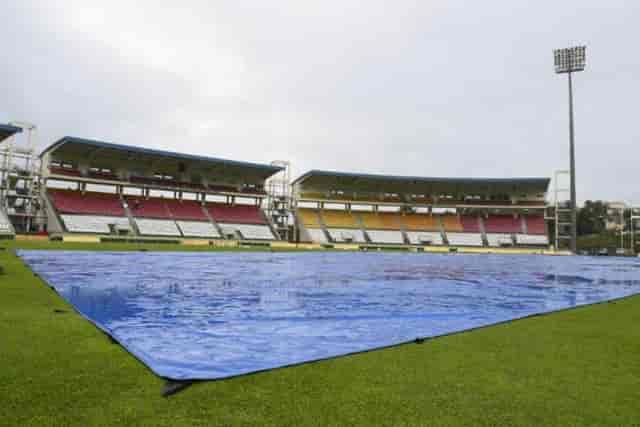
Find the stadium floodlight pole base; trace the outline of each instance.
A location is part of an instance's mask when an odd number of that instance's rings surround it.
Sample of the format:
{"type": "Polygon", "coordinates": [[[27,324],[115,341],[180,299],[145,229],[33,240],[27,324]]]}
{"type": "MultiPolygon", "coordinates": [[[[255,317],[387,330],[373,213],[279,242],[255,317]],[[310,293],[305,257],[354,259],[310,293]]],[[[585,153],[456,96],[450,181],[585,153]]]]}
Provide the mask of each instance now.
{"type": "Polygon", "coordinates": [[[185,380],[187,381],[181,381],[167,380],[163,388],[161,393],[162,397],[168,397],[177,393],[184,390],[192,385],[194,381],[185,380]]]}

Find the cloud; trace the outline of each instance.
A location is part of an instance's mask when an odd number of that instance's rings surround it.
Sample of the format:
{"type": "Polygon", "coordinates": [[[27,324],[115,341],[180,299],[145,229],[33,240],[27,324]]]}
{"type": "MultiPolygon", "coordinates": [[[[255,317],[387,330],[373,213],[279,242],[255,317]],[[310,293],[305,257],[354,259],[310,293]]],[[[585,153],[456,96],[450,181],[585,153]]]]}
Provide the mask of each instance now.
{"type": "Polygon", "coordinates": [[[0,46],[5,54],[0,89],[5,96],[0,118],[28,120],[39,124],[39,141],[42,146],[65,134],[251,161],[292,160],[297,174],[312,168],[433,176],[548,176],[567,165],[567,123],[566,80],[553,74],[551,49],[577,43],[588,43],[588,70],[576,77],[576,122],[579,198],[619,199],[640,202],[636,184],[638,150],[633,143],[638,135],[633,118],[640,61],[632,54],[640,11],[633,1],[562,3],[547,1],[478,2],[448,1],[285,1],[99,2],[91,0],[47,2],[15,0],[3,7],[10,19],[0,30],[0,46]]]}

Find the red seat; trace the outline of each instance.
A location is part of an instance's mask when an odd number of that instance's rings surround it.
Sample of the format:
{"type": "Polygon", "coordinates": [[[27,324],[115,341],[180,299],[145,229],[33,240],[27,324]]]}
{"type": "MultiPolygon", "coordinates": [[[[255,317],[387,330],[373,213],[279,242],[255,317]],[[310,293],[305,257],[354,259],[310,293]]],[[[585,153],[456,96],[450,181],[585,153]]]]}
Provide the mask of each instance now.
{"type": "Polygon", "coordinates": [[[166,205],[164,199],[158,198],[147,198],[132,196],[127,196],[126,198],[128,206],[133,216],[143,218],[149,218],[170,219],[172,218],[171,214],[166,205]]]}
{"type": "Polygon", "coordinates": [[[520,218],[514,218],[513,215],[489,215],[489,217],[484,220],[485,226],[485,231],[489,233],[522,233],[522,227],[520,218]]]}
{"type": "Polygon", "coordinates": [[[65,175],[70,176],[74,176],[78,177],[81,176],[81,172],[75,169],[65,168],[61,167],[51,166],[49,169],[52,174],[65,175]]]}
{"type": "Polygon", "coordinates": [[[259,207],[251,205],[237,205],[233,206],[229,205],[214,203],[209,203],[206,207],[214,219],[218,222],[226,223],[249,224],[266,224],[266,221],[259,207]]]}
{"type": "Polygon", "coordinates": [[[479,233],[480,231],[480,227],[478,221],[478,217],[474,216],[468,216],[464,215],[460,218],[462,225],[464,233],[465,232],[470,232],[479,233]]]}
{"type": "Polygon", "coordinates": [[[55,208],[61,213],[96,215],[115,216],[124,216],[125,214],[120,197],[116,194],[89,192],[83,194],[79,191],[69,190],[49,189],[48,192],[55,208]]]}
{"type": "Polygon", "coordinates": [[[205,214],[199,202],[192,200],[166,200],[166,205],[174,219],[183,220],[208,221],[208,218],[205,214]]]}
{"type": "Polygon", "coordinates": [[[544,217],[536,215],[537,216],[526,216],[527,230],[528,234],[532,234],[545,235],[546,233],[546,226],[544,221],[544,217]]]}

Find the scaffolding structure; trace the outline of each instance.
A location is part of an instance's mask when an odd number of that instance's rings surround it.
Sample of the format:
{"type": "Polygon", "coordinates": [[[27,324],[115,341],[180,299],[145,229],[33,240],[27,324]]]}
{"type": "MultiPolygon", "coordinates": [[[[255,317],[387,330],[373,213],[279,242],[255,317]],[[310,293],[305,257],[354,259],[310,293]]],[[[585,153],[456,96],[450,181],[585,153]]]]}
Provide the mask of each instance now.
{"type": "Polygon", "coordinates": [[[572,225],[572,215],[573,211],[570,196],[570,188],[566,187],[566,182],[570,177],[570,171],[566,170],[559,170],[554,173],[554,209],[555,231],[555,250],[559,250],[563,248],[569,248],[572,237],[571,227],[572,225]]]}
{"type": "Polygon", "coordinates": [[[22,128],[24,132],[19,136],[15,135],[4,142],[0,146],[0,207],[8,217],[16,233],[26,233],[42,230],[47,221],[42,208],[40,198],[41,171],[40,160],[35,149],[35,138],[36,126],[30,123],[14,122],[10,125],[22,128]]]}
{"type": "Polygon", "coordinates": [[[640,206],[634,205],[630,205],[630,237],[631,255],[637,255],[636,246],[638,243],[638,234],[640,234],[640,224],[636,223],[636,221],[640,220],[640,206]]]}
{"type": "Polygon", "coordinates": [[[266,184],[267,196],[267,213],[277,233],[282,240],[287,241],[293,236],[293,219],[291,215],[292,201],[292,194],[290,181],[291,165],[289,161],[277,160],[270,163],[273,166],[277,166],[282,168],[282,170],[269,178],[266,184]]]}

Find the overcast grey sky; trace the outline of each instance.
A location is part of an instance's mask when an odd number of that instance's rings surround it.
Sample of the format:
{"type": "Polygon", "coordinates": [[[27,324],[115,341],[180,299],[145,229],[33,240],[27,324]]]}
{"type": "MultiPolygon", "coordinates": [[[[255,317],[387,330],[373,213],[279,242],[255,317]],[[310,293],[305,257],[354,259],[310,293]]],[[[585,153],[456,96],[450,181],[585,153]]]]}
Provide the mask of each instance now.
{"type": "Polygon", "coordinates": [[[66,135],[250,161],[291,160],[296,175],[311,168],[431,176],[549,176],[568,165],[568,122],[566,77],[553,74],[552,48],[586,43],[589,68],[575,77],[578,199],[597,198],[640,202],[638,102],[640,98],[640,54],[640,2],[631,0],[585,1],[461,1],[294,0],[280,1],[184,1],[4,0],[0,8],[4,17],[0,32],[0,46],[2,51],[0,121],[25,120],[39,125],[38,141],[42,147],[66,135]]]}

